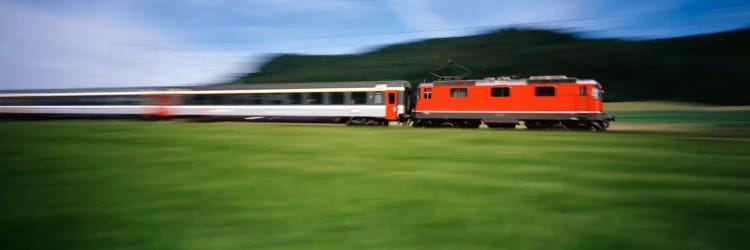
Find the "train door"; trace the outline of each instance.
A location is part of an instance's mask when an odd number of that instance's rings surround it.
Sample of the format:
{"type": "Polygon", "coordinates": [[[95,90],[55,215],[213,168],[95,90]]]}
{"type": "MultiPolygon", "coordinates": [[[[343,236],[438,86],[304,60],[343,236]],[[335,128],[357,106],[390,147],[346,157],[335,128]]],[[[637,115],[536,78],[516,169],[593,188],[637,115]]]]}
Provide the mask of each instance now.
{"type": "Polygon", "coordinates": [[[145,117],[149,117],[156,116],[158,111],[158,103],[159,99],[157,95],[144,95],[143,97],[142,95],[143,112],[142,110],[144,118],[145,117]]]}
{"type": "Polygon", "coordinates": [[[397,91],[386,91],[385,94],[386,95],[385,102],[385,119],[388,120],[397,120],[398,118],[398,95],[397,91]]]}
{"type": "Polygon", "coordinates": [[[575,99],[575,106],[576,104],[575,110],[578,111],[584,111],[589,110],[589,95],[588,86],[586,85],[581,85],[579,86],[578,95],[575,99]]]}
{"type": "Polygon", "coordinates": [[[171,112],[170,108],[173,104],[175,102],[176,96],[167,94],[158,94],[154,95],[150,95],[144,96],[144,102],[145,106],[144,113],[145,116],[158,117],[163,117],[170,116],[171,112]]]}

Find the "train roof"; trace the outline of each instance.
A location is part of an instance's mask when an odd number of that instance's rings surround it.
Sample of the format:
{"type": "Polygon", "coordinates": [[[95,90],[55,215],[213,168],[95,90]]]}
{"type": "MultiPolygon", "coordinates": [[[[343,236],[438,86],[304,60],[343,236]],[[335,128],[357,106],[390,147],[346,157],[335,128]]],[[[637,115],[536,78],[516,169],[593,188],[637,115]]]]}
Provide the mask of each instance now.
{"type": "Polygon", "coordinates": [[[384,88],[395,88],[408,87],[409,85],[408,81],[400,80],[394,80],[392,81],[368,81],[346,82],[328,82],[306,83],[273,83],[231,85],[216,85],[206,86],[190,87],[191,90],[257,90],[280,89],[307,89],[330,88],[373,88],[377,86],[384,88]]]}
{"type": "Polygon", "coordinates": [[[431,86],[481,86],[504,85],[518,85],[541,84],[598,84],[597,81],[590,79],[580,79],[572,77],[562,76],[532,76],[528,78],[510,77],[490,77],[482,79],[464,80],[444,80],[420,84],[420,86],[428,87],[431,86]]]}
{"type": "Polygon", "coordinates": [[[267,83],[257,84],[208,85],[202,86],[169,86],[147,87],[107,88],[94,88],[60,89],[28,90],[0,90],[0,97],[7,96],[32,95],[36,94],[41,95],[54,95],[58,94],[62,95],[89,94],[101,94],[108,95],[120,93],[127,94],[140,94],[182,92],[217,92],[267,90],[283,90],[308,89],[345,89],[349,88],[354,89],[394,89],[407,88],[409,85],[408,81],[398,80],[390,81],[368,81],[346,82],[324,82],[302,83],[277,83],[271,84],[267,83]]]}

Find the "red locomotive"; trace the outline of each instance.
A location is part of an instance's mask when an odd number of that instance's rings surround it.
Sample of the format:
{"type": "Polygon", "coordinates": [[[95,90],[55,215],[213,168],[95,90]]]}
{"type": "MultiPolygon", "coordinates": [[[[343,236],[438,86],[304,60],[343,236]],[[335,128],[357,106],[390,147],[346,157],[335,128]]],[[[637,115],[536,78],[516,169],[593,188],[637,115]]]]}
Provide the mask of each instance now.
{"type": "Polygon", "coordinates": [[[415,126],[424,127],[446,127],[477,128],[484,122],[489,128],[513,128],[521,122],[529,129],[563,128],[581,130],[595,129],[601,131],[607,129],[613,117],[603,112],[602,103],[602,87],[597,81],[572,78],[564,76],[534,76],[527,78],[510,77],[488,78],[477,80],[462,80],[461,76],[441,77],[433,73],[441,79],[432,83],[419,84],[417,101],[412,114],[415,126]]]}

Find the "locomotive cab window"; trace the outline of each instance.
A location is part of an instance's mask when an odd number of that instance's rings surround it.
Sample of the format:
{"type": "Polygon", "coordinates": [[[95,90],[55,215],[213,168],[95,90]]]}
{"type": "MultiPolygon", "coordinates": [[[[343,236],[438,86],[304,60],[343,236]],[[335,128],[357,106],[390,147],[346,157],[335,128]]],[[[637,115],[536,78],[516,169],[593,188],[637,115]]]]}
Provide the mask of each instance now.
{"type": "Polygon", "coordinates": [[[432,94],[431,92],[431,88],[425,88],[424,93],[424,99],[431,99],[432,94]]]}
{"type": "Polygon", "coordinates": [[[510,96],[510,88],[506,87],[497,87],[491,89],[491,96],[494,97],[506,97],[510,96]]]}
{"type": "Polygon", "coordinates": [[[544,97],[551,96],[555,96],[555,87],[536,87],[535,91],[535,95],[538,96],[546,96],[544,97]]]}
{"type": "Polygon", "coordinates": [[[466,88],[451,88],[450,91],[450,96],[454,98],[466,98],[468,95],[468,89],[466,88]]]}
{"type": "Polygon", "coordinates": [[[598,99],[601,97],[601,90],[599,86],[594,86],[592,92],[592,94],[593,98],[598,99]]]}
{"type": "Polygon", "coordinates": [[[581,86],[580,89],[580,96],[587,96],[587,87],[585,86],[581,86]]]}

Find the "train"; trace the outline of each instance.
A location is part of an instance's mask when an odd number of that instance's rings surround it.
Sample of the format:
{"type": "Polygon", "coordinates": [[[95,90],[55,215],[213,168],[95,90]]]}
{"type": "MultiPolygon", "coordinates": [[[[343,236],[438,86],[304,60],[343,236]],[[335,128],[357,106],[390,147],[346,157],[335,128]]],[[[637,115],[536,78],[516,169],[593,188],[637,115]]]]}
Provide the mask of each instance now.
{"type": "Polygon", "coordinates": [[[418,99],[412,114],[415,120],[415,126],[428,127],[450,127],[475,128],[484,123],[491,128],[514,128],[522,121],[527,129],[539,129],[562,128],[580,130],[595,130],[604,131],[615,118],[603,111],[602,93],[603,89],[601,84],[592,79],[578,79],[565,76],[533,76],[528,78],[502,77],[492,77],[479,80],[447,80],[420,84],[418,88],[418,99]]]}
{"type": "Polygon", "coordinates": [[[529,129],[561,129],[605,131],[615,118],[603,111],[602,98],[603,86],[595,80],[561,76],[533,76],[526,78],[501,76],[470,80],[455,76],[439,77],[436,81],[422,83],[413,88],[407,80],[263,84],[120,88],[71,89],[24,91],[0,91],[0,117],[8,118],[103,117],[134,117],[154,119],[175,118],[232,119],[252,121],[329,122],[344,123],[348,125],[387,125],[392,122],[417,127],[478,128],[483,124],[490,128],[515,128],[521,125],[529,129]]]}

